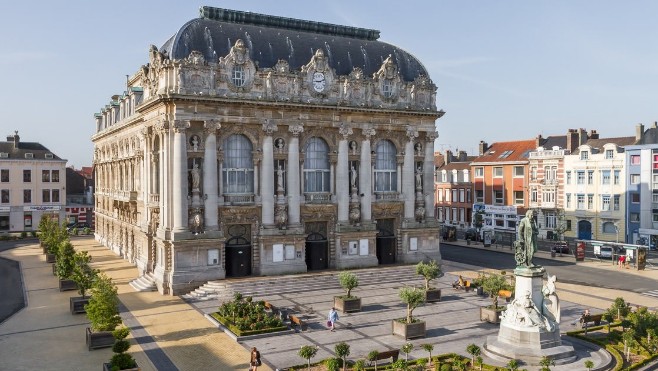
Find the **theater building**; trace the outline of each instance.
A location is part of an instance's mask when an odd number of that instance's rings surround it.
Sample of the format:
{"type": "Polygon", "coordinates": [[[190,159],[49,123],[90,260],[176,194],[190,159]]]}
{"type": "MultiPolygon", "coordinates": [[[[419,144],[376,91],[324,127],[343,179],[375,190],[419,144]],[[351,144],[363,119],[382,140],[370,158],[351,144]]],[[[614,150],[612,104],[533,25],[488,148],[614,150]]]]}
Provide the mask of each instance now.
{"type": "Polygon", "coordinates": [[[162,294],[180,295],[210,280],[253,275],[266,275],[375,266],[440,258],[438,232],[433,196],[435,121],[444,114],[436,108],[436,87],[420,61],[400,48],[377,40],[379,31],[214,8],[201,7],[200,17],[185,23],[164,45],[148,49],[148,62],[129,77],[125,93],[116,96],[97,114],[94,141],[96,239],[137,266],[140,274],[152,280],[162,294]]]}

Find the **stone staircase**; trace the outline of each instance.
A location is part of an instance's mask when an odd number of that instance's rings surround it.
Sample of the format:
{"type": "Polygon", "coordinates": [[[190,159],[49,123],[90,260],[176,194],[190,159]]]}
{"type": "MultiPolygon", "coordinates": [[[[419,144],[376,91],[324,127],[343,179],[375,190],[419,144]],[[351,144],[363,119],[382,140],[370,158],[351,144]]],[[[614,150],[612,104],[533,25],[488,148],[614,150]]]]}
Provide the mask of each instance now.
{"type": "MultiPolygon", "coordinates": [[[[210,281],[200,287],[180,297],[190,303],[211,300],[227,301],[232,299],[234,293],[239,292],[245,296],[262,297],[290,293],[300,293],[319,290],[342,290],[338,281],[338,271],[307,274],[260,277],[255,277],[210,281]]],[[[415,285],[421,287],[424,283],[423,278],[415,274],[415,265],[403,266],[382,267],[352,270],[358,277],[360,289],[373,285],[402,284],[415,285]]]]}
{"type": "Polygon", "coordinates": [[[129,282],[130,286],[138,292],[142,292],[157,291],[157,287],[155,283],[155,279],[151,273],[145,273],[145,274],[129,282]]]}

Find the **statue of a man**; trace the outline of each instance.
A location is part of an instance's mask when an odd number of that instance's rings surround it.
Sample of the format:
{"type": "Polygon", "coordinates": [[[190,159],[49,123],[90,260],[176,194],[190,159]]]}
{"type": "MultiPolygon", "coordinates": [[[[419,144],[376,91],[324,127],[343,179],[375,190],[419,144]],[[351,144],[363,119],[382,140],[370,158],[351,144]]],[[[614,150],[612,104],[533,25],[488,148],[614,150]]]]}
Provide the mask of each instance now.
{"type": "Polygon", "coordinates": [[[520,221],[518,229],[518,237],[519,239],[515,245],[516,247],[516,251],[515,255],[516,261],[518,266],[533,267],[532,259],[537,249],[537,242],[538,228],[534,216],[534,210],[528,210],[525,217],[520,221]]]}
{"type": "Polygon", "coordinates": [[[199,165],[195,162],[193,165],[193,169],[191,170],[192,184],[192,188],[193,190],[197,190],[199,189],[200,181],[200,172],[198,166],[199,165]]]}

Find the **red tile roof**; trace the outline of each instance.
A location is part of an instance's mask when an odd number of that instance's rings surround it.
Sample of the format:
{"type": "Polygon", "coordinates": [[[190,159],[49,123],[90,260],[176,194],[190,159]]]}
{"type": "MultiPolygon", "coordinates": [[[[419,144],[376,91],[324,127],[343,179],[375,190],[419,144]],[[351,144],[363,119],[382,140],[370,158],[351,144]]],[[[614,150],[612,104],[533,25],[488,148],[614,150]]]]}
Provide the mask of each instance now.
{"type": "Polygon", "coordinates": [[[486,150],[484,154],[478,157],[472,161],[471,166],[475,163],[499,162],[502,163],[509,162],[528,161],[528,152],[536,149],[536,142],[533,138],[532,140],[527,140],[504,142],[498,142],[494,143],[486,150]]]}

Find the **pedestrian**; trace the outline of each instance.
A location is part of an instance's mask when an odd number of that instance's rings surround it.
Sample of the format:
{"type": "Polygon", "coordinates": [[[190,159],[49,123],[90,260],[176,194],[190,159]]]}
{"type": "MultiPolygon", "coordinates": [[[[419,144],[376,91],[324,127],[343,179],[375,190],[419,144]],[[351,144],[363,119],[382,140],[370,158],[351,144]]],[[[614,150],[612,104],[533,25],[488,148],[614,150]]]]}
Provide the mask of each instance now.
{"type": "Polygon", "coordinates": [[[624,268],[625,260],[625,255],[620,255],[619,257],[618,264],[618,268],[620,269],[624,268]]]}
{"type": "Polygon", "coordinates": [[[263,363],[261,363],[261,358],[260,353],[257,349],[256,347],[253,347],[251,351],[250,360],[250,370],[255,371],[257,371],[259,366],[263,363]]]}
{"type": "Polygon", "coordinates": [[[335,331],[335,323],[339,318],[338,313],[334,307],[332,307],[328,315],[328,325],[331,331],[335,331]]]}

